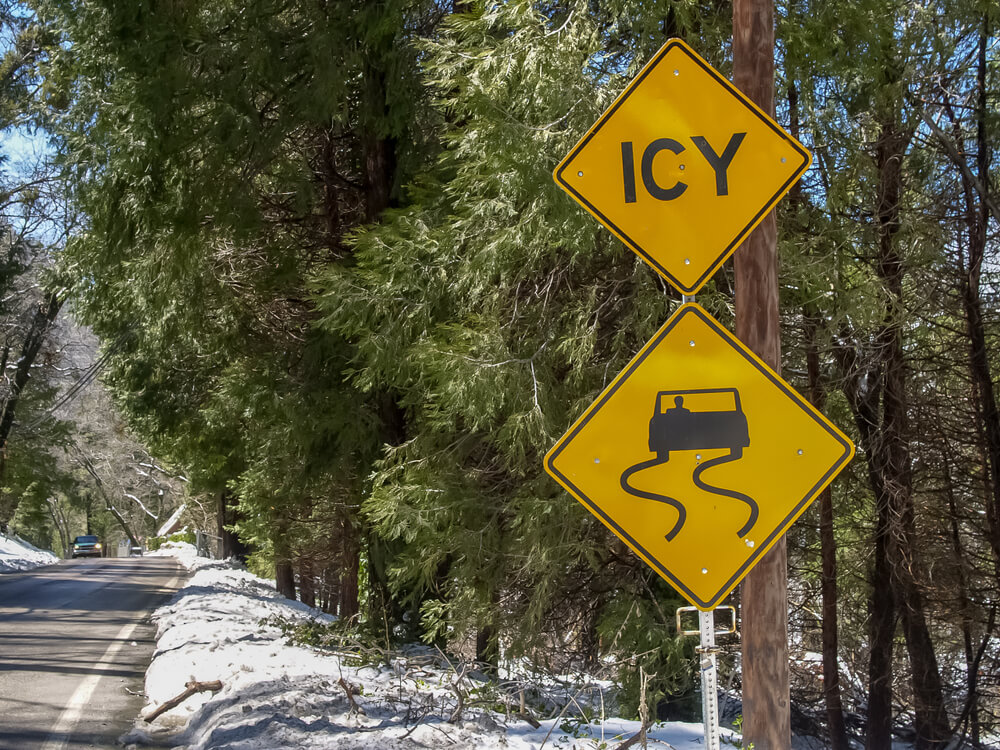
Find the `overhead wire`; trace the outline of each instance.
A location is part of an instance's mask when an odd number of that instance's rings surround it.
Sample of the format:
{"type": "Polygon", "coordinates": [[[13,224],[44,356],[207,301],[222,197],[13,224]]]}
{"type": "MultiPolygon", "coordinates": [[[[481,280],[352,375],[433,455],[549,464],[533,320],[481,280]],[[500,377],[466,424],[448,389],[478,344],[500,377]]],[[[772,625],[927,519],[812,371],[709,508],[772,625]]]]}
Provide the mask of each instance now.
{"type": "Polygon", "coordinates": [[[107,348],[103,354],[91,365],[87,368],[76,382],[51,406],[26,426],[28,430],[34,429],[64,406],[73,401],[106,367],[112,356],[119,350],[126,339],[133,332],[127,331],[118,336],[107,348]]]}

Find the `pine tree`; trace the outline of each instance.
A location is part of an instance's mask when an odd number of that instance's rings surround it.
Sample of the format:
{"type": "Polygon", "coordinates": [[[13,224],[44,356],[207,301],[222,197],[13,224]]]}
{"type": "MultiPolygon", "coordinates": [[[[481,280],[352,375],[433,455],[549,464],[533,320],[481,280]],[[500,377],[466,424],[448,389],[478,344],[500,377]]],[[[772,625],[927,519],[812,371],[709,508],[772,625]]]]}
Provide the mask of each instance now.
{"type": "MultiPolygon", "coordinates": [[[[89,217],[89,231],[73,240],[65,252],[76,274],[79,311],[105,341],[120,343],[109,360],[107,379],[132,426],[161,455],[189,468],[195,488],[225,500],[225,522],[257,550],[262,567],[315,553],[318,535],[308,530],[308,523],[337,525],[342,531],[324,542],[349,550],[356,573],[362,526],[356,515],[363,480],[384,431],[379,410],[392,396],[362,397],[340,375],[351,349],[343,338],[313,331],[307,280],[318,267],[352,262],[343,238],[361,222],[373,219],[396,199],[396,185],[423,145],[417,113],[420,97],[408,37],[434,20],[433,3],[371,3],[360,14],[353,3],[280,3],[263,0],[248,5],[213,2],[201,5],[38,2],[38,13],[66,40],[47,68],[48,79],[63,87],[52,95],[66,106],[53,120],[77,201],[89,217]]],[[[355,592],[340,604],[357,609],[357,583],[348,574],[338,588],[355,592]]]]}
{"type": "MultiPolygon", "coordinates": [[[[676,660],[685,647],[667,632],[677,597],[585,510],[562,493],[542,471],[542,457],[557,437],[662,323],[679,299],[658,277],[556,189],[550,175],[554,166],[651,53],[665,41],[664,25],[685,29],[684,19],[696,19],[713,46],[723,16],[699,16],[692,5],[600,8],[577,2],[538,5],[517,2],[473,9],[449,17],[442,33],[422,46],[425,72],[433,86],[442,129],[440,159],[409,186],[407,204],[353,237],[356,265],[326,269],[316,280],[322,327],[356,342],[353,383],[362,391],[393,390],[406,412],[406,440],[386,451],[361,511],[388,544],[389,582],[427,640],[474,642],[481,659],[535,653],[558,643],[573,657],[593,664],[610,642],[617,653],[645,652],[649,642],[663,636],[648,662],[629,659],[626,669],[657,665],[660,693],[690,689],[689,663],[676,660]]],[[[710,293],[704,304],[721,306],[710,293]]]]}

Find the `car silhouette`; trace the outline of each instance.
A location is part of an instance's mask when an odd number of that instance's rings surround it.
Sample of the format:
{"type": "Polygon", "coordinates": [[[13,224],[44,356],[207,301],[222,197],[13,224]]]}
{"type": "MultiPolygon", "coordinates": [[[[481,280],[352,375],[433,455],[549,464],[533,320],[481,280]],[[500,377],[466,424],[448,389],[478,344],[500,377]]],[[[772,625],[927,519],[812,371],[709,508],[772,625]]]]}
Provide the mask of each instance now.
{"type": "Polygon", "coordinates": [[[89,556],[94,557],[102,557],[102,545],[96,535],[82,535],[74,538],[72,548],[72,558],[89,556]]]}
{"type": "Polygon", "coordinates": [[[662,461],[668,460],[671,451],[724,449],[730,449],[734,457],[741,456],[744,448],[749,446],[748,422],[742,410],[739,392],[734,388],[683,391],[662,391],[657,394],[654,413],[649,423],[648,448],[662,461]],[[733,409],[726,410],[692,411],[684,406],[685,396],[697,396],[702,394],[732,394],[733,409]]]}

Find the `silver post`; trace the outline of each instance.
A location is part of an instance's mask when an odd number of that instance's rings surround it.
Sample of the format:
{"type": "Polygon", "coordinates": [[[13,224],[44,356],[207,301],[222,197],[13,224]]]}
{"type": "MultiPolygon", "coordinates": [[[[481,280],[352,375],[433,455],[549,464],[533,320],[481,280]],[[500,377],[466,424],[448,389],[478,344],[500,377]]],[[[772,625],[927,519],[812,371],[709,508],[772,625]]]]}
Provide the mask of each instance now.
{"type": "Polygon", "coordinates": [[[699,647],[703,700],[703,718],[707,750],[720,750],[720,740],[717,665],[715,639],[714,612],[699,611],[700,643],[699,647]]]}
{"type": "Polygon", "coordinates": [[[695,301],[695,299],[694,295],[686,295],[682,294],[682,304],[684,304],[691,303],[695,301]]]}

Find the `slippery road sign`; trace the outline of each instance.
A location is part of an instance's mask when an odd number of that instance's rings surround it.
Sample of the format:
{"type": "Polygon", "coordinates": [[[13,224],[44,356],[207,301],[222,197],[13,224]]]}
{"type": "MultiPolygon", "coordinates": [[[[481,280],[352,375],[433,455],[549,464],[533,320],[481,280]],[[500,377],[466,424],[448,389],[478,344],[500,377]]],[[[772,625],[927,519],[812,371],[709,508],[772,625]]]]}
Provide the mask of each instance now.
{"type": "Polygon", "coordinates": [[[807,150],[683,42],[675,38],[665,44],[555,169],[555,181],[620,239],[684,294],[693,295],[734,251],[809,166],[811,157],[807,150]]]}
{"type": "Polygon", "coordinates": [[[695,606],[709,611],[728,594],[854,455],[853,443],[789,385],[698,305],[688,302],[677,311],[547,454],[544,464],[548,472],[695,606]]]}

